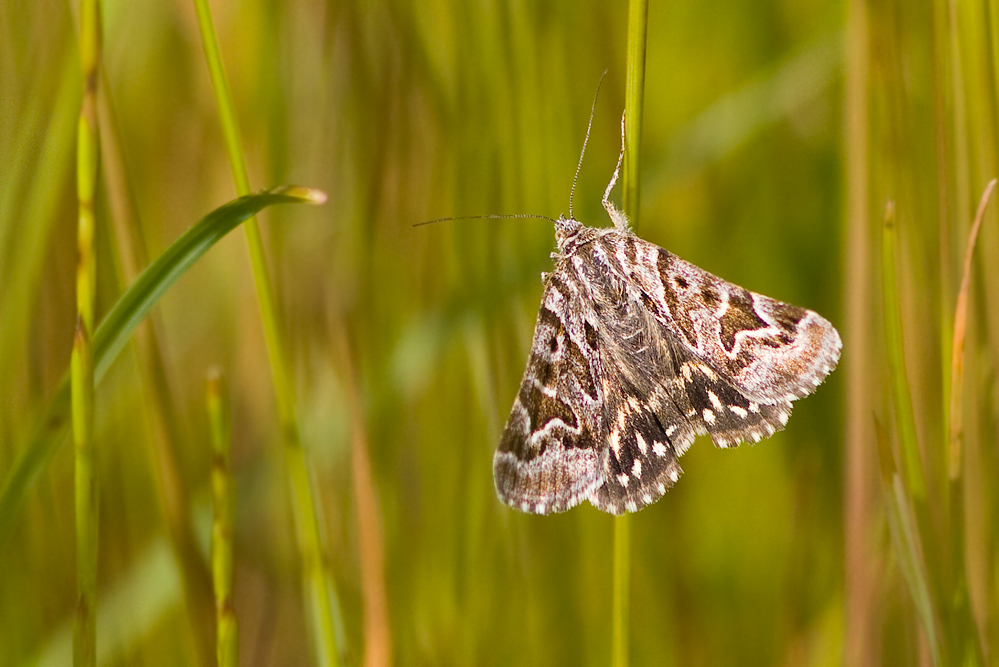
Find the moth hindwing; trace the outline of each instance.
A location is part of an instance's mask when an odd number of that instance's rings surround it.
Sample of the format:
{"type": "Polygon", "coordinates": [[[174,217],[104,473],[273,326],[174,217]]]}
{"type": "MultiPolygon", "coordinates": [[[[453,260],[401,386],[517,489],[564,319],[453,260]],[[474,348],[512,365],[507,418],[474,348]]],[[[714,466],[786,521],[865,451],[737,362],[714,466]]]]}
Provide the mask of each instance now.
{"type": "Polygon", "coordinates": [[[565,511],[585,500],[611,514],[635,511],[659,499],[682,473],[678,460],[697,435],[708,434],[718,447],[733,447],[746,440],[756,442],[784,428],[795,400],[812,393],[837,364],[842,344],[835,327],[815,312],[772,299],[727,282],[632,234],[625,216],[607,200],[617,172],[602,200],[615,227],[591,229],[571,217],[556,220],[557,251],[554,270],[545,277],[544,294],[523,379],[493,461],[496,493],[504,502],[522,511],[541,514],[565,511]]]}

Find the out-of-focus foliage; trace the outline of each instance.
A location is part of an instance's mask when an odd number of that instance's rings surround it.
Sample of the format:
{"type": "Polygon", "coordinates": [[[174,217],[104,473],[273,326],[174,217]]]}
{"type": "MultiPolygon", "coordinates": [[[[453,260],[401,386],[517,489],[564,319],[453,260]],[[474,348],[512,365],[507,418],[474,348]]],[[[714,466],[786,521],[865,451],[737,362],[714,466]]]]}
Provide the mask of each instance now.
{"type": "MultiPolygon", "coordinates": [[[[362,543],[351,439],[362,425],[376,500],[392,657],[404,665],[607,664],[610,654],[612,518],[586,506],[552,517],[523,516],[496,501],[490,463],[523,369],[555,234],[544,220],[460,220],[413,228],[412,223],[445,216],[508,213],[564,214],[596,83],[607,70],[573,207],[579,220],[608,225],[599,201],[618,155],[628,3],[434,0],[376,2],[216,2],[212,7],[254,189],[295,182],[327,191],[327,205],[267,210],[261,218],[293,366],[302,436],[324,508],[327,549],[341,610],[348,665],[366,654],[362,543]]],[[[797,403],[786,430],[758,445],[722,452],[700,439],[681,461],[686,473],[665,498],[632,518],[632,664],[763,665],[915,664],[929,660],[921,624],[889,533],[879,482],[875,414],[897,458],[881,321],[879,227],[885,202],[895,200],[899,291],[906,369],[929,489],[924,545],[947,541],[946,406],[953,307],[973,205],[996,169],[995,2],[931,5],[812,0],[650,2],[640,235],[728,280],[822,313],[841,329],[845,345],[842,365],[814,395],[797,403]]],[[[204,655],[209,556],[211,440],[202,391],[208,367],[220,365],[230,382],[235,499],[235,599],[242,665],[309,664],[312,659],[269,367],[245,244],[235,233],[221,242],[179,281],[98,387],[95,436],[101,488],[98,588],[100,664],[187,665],[204,655]],[[194,544],[183,546],[179,523],[193,530],[194,544]]],[[[0,486],[69,364],[75,314],[75,134],[81,87],[72,2],[0,2],[0,486]]],[[[98,320],[144,266],[207,212],[235,196],[191,2],[103,2],[104,75],[99,83],[103,178],[98,196],[98,320]]],[[[75,599],[72,455],[66,443],[38,476],[0,553],[0,664],[67,664],[75,599]]],[[[965,383],[964,560],[974,628],[992,665],[997,651],[996,474],[997,224],[991,211],[983,223],[970,299],[965,383]]],[[[937,596],[960,568],[929,556],[926,566],[937,596]]]]}

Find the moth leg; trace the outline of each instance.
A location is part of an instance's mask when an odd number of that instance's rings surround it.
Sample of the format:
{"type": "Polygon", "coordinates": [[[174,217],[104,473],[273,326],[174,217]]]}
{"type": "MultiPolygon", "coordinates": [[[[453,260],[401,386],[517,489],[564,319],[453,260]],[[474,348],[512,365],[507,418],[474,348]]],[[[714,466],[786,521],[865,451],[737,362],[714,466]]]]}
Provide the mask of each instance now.
{"type": "Polygon", "coordinates": [[[610,181],[603,195],[602,204],[614,224],[616,229],[623,232],[629,232],[629,227],[628,220],[626,216],[623,212],[616,208],[609,198],[611,192],[619,178],[625,152],[625,113],[622,113],[621,124],[621,137],[622,143],[618,161],[610,181]]]}

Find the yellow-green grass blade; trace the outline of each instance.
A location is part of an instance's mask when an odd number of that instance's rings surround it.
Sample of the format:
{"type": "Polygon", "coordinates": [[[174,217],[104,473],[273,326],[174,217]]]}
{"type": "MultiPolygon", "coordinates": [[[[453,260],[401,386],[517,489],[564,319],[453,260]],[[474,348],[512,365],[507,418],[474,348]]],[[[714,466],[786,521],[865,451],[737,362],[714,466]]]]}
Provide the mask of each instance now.
{"type": "MultiPolygon", "coordinates": [[[[285,203],[323,203],[326,195],[314,189],[284,186],[233,200],[210,213],[185,233],[150,264],[118,301],[98,328],[93,339],[95,386],[100,381],[129,339],[134,330],[168,289],[202,256],[216,243],[240,224],[267,206],[285,203]]],[[[0,546],[4,545],[12,529],[21,503],[40,472],[64,440],[69,425],[70,407],[69,377],[67,372],[46,408],[37,420],[29,440],[5,481],[0,499],[0,546]]]]}
{"type": "Polygon", "coordinates": [[[918,532],[913,519],[914,513],[910,500],[910,496],[896,467],[887,432],[880,422],[875,419],[875,429],[881,473],[882,490],[890,536],[899,567],[905,580],[924,631],[934,666],[941,664],[940,630],[941,624],[932,596],[918,532]]]}
{"type": "Polygon", "coordinates": [[[951,594],[954,632],[952,652],[958,657],[967,648],[970,652],[965,658],[965,664],[985,664],[980,651],[981,641],[970,607],[970,593],[965,565],[965,544],[966,540],[964,470],[965,463],[963,414],[964,402],[964,362],[968,314],[968,296],[970,291],[972,266],[976,244],[986,208],[998,180],[992,178],[981,197],[974,222],[969,233],[960,286],[957,296],[953,321],[950,363],[950,388],[947,423],[948,429],[947,442],[950,550],[953,573],[951,594]]]}
{"type": "Polygon", "coordinates": [[[910,391],[905,368],[901,314],[895,267],[896,233],[893,202],[889,202],[885,215],[882,238],[882,280],[887,356],[891,385],[891,392],[902,459],[903,478],[913,499],[918,522],[921,529],[925,524],[927,497],[925,475],[919,451],[910,391]]]}

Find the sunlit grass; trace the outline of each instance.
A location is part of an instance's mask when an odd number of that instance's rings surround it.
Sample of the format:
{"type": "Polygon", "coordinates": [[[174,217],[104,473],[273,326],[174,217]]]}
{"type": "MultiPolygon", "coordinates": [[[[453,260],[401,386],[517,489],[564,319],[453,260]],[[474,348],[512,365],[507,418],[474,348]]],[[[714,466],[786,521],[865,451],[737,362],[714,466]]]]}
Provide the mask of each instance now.
{"type": "Polygon", "coordinates": [[[232,428],[227,386],[224,376],[216,369],[211,369],[206,380],[206,408],[210,424],[212,447],[211,471],[212,509],[213,514],[211,540],[212,575],[216,615],[216,651],[218,667],[236,667],[238,663],[238,622],[233,601],[233,573],[234,557],[233,534],[236,498],[231,466],[231,432],[232,428]]]}

